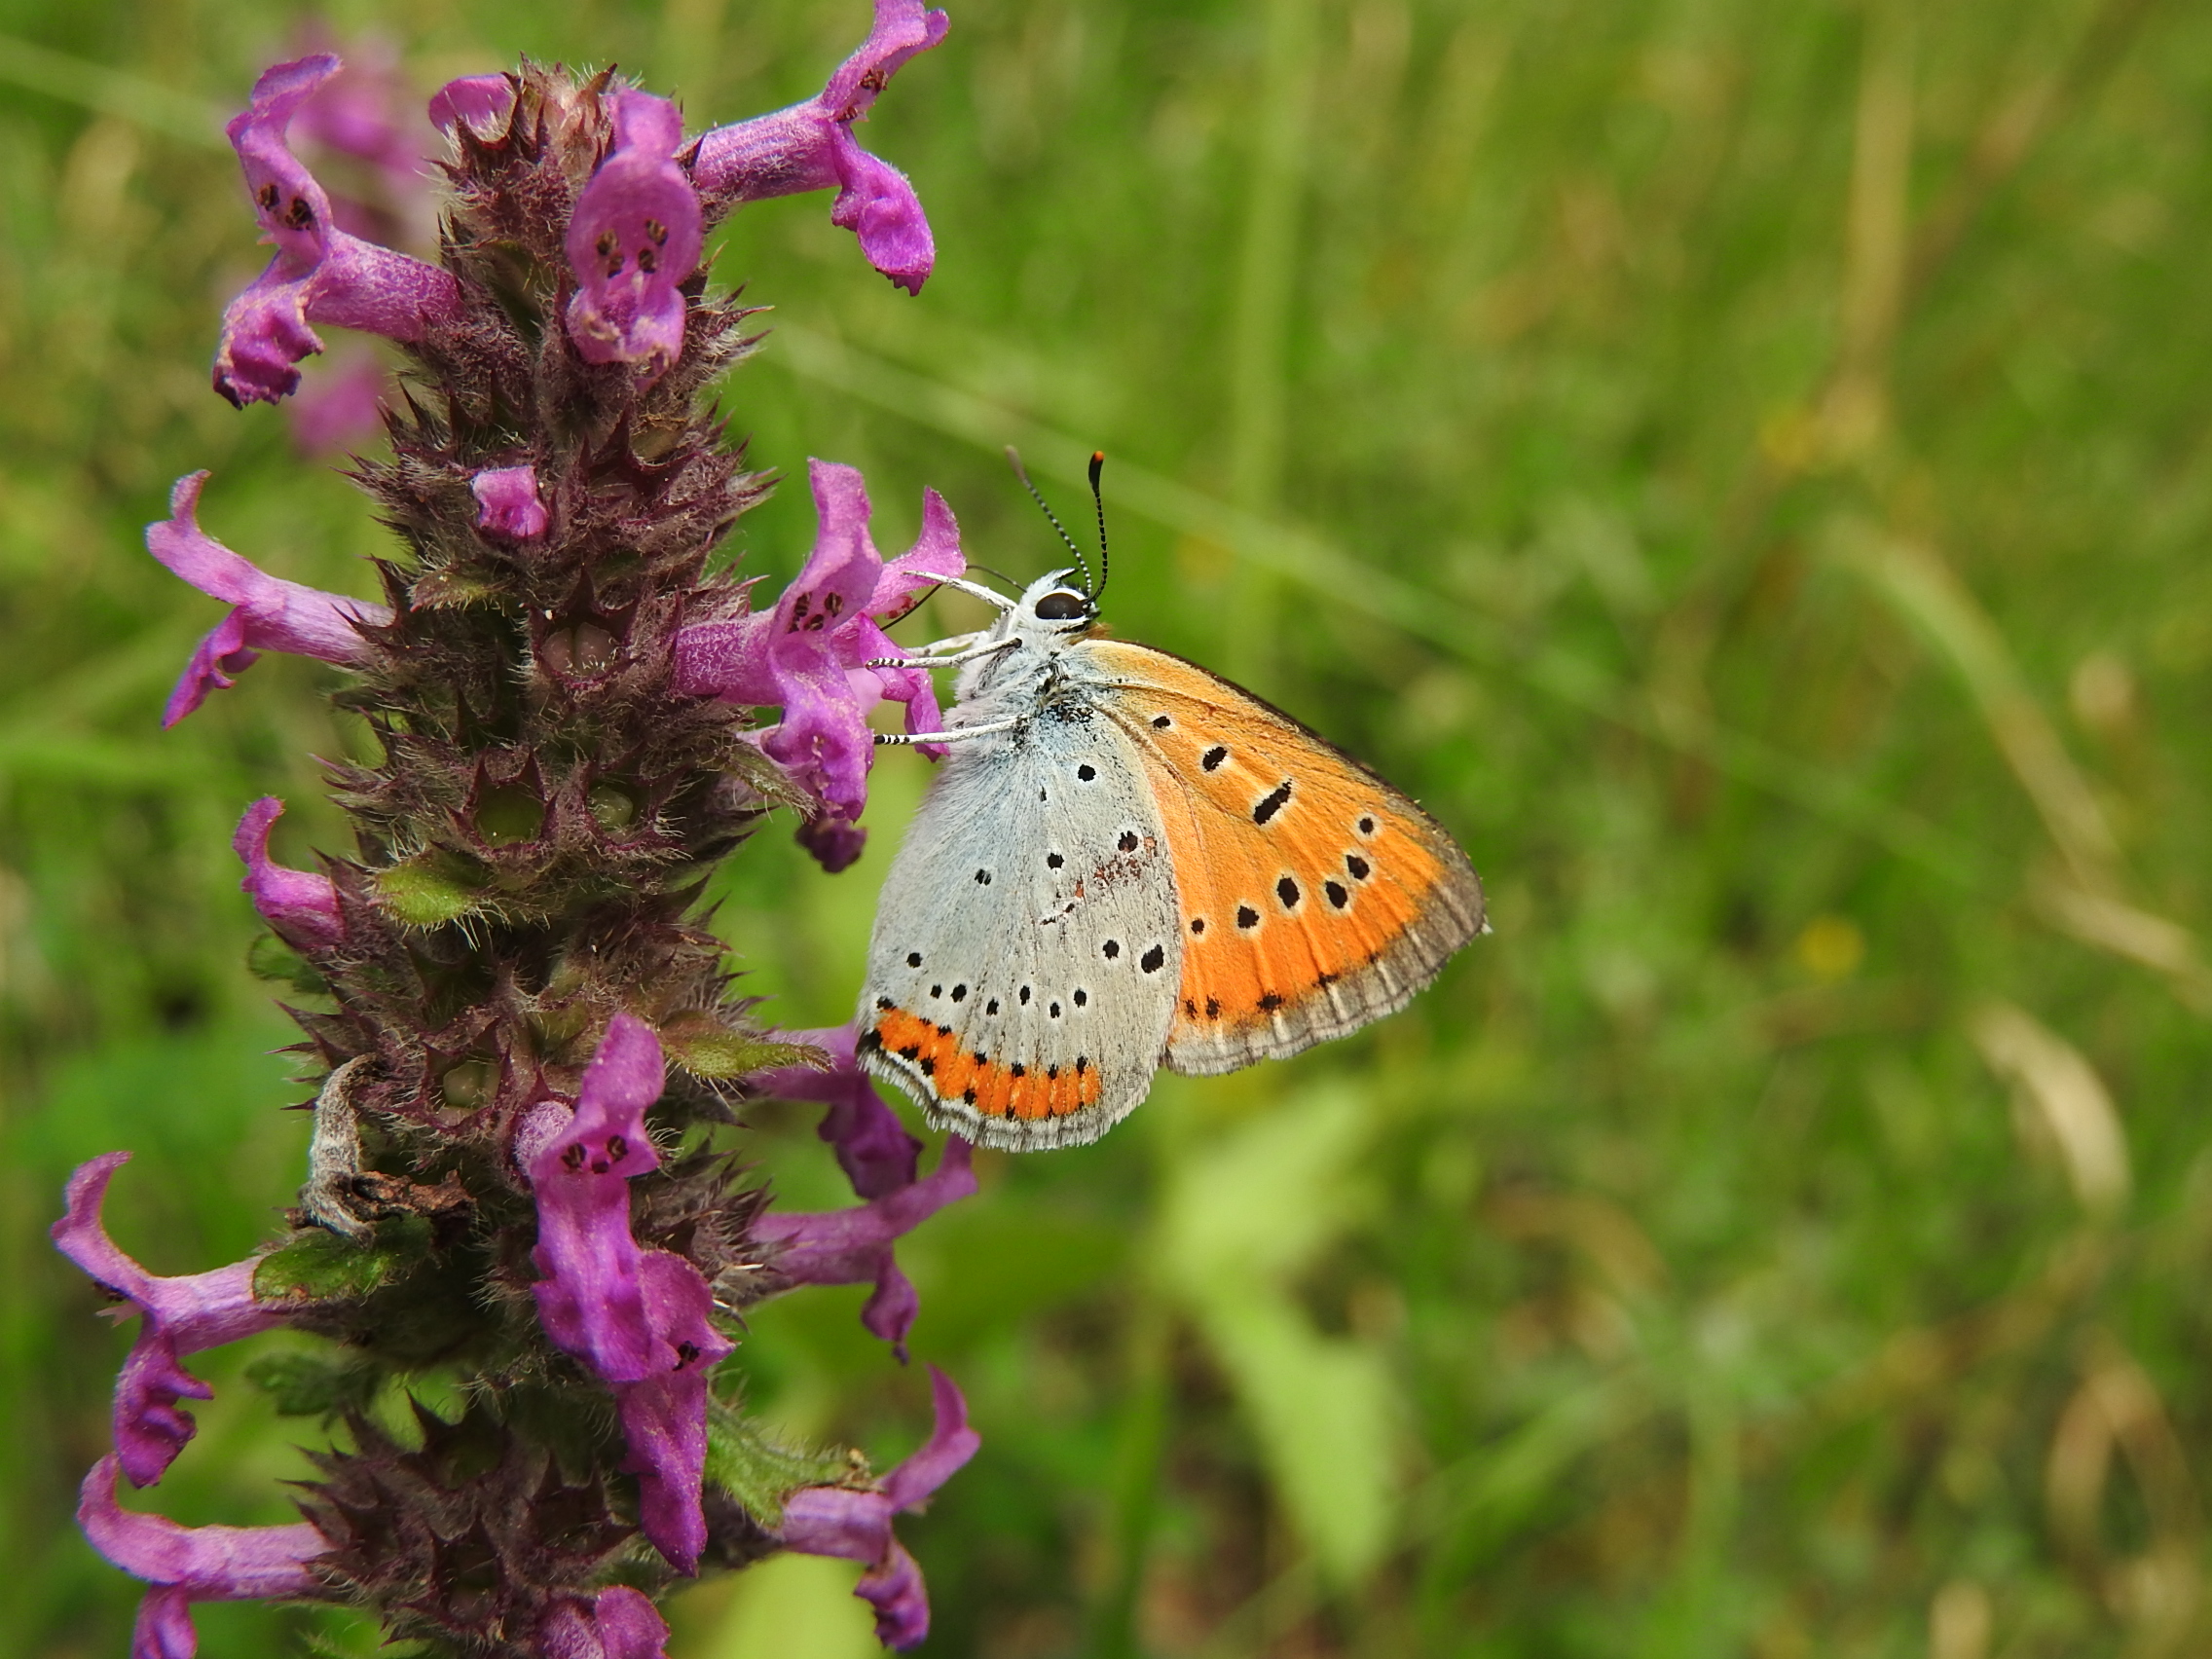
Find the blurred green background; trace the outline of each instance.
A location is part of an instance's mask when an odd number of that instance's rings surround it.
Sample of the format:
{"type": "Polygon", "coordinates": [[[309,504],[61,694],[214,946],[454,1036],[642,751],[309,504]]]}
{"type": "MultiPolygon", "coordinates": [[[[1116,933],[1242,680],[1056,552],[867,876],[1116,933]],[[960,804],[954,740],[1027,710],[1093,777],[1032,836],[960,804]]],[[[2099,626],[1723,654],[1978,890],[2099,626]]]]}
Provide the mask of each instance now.
{"type": "MultiPolygon", "coordinates": [[[[768,349],[726,384],[732,427],[788,475],[813,454],[866,467],[885,547],[905,545],[929,483],[960,513],[971,556],[1026,579],[1052,550],[996,454],[1014,440],[1069,507],[1087,452],[1110,451],[1115,628],[1230,671],[1382,768],[1458,832],[1491,885],[1495,925],[1408,1014],[1297,1061],[1200,1084],[1162,1077],[1150,1106],[1093,1149],[981,1162],[984,1189],[903,1247],[924,1298],[914,1348],[966,1384],[984,1451],[905,1535],[929,1572],[940,1653],[1002,1659],[1368,1655],[2149,1655],[2199,1651],[2211,1631],[2201,1482],[2212,1473],[2212,976],[2203,959],[2212,677],[2212,13],[2142,0],[958,0],[948,42],[903,71],[863,138],[913,176],[939,237],[939,274],[911,300],[872,276],[819,196],[746,208],[719,240],[718,276],[776,307],[768,349]]],[[[123,1242],[170,1273],[238,1258],[292,1195],[305,1137],[226,836],[255,794],[288,798],[280,851],[346,844],[308,756],[345,750],[314,665],[273,658],[171,735],[155,729],[166,684],[217,608],[160,572],[138,539],[176,474],[209,466],[208,528],[284,575],[365,594],[381,533],[328,458],[302,459],[283,412],[233,412],[205,385],[218,309],[262,260],[218,121],[310,20],[285,0],[0,0],[0,1651],[120,1655],[135,1589],[91,1555],[67,1518],[125,1344],[42,1236],[73,1161],[133,1147],[113,1206],[123,1242]]],[[[809,95],[866,29],[865,0],[338,0],[317,13],[341,44],[392,49],[418,91],[528,55],[635,69],[705,126],[809,95]]],[[[869,860],[823,878],[775,828],[730,866],[719,926],[784,1023],[847,1016],[878,878],[925,768],[902,753],[879,767],[869,860]]],[[[857,1289],[769,1306],[733,1362],[770,1420],[896,1458],[924,1432],[927,1389],[859,1330],[857,1289]]],[[[679,1600],[676,1659],[840,1659],[871,1650],[849,1565],[790,1559],[679,1600]]],[[[194,1361],[219,1391],[159,1501],[181,1520],[277,1521],[301,1438],[238,1374],[251,1345],[194,1361]]],[[[203,1608],[206,1654],[370,1653],[372,1635],[333,1613],[203,1608]]],[[[759,1111],[760,1159],[792,1203],[837,1201],[810,1110],[759,1111]]],[[[811,539],[804,491],[788,486],[740,528],[749,569],[787,576],[811,539]]],[[[903,634],[967,625],[941,598],[903,634]]]]}

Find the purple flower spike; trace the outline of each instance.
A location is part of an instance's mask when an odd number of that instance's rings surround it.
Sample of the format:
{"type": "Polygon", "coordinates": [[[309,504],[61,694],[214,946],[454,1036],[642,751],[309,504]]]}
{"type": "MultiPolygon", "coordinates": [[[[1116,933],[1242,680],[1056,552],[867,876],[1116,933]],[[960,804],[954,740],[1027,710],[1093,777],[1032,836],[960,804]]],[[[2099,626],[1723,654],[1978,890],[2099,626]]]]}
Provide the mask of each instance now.
{"type": "Polygon", "coordinates": [[[495,134],[514,104],[515,91],[513,79],[503,73],[458,78],[446,84],[428,102],[428,119],[439,130],[450,133],[461,124],[480,136],[489,137],[495,134]]]}
{"type": "Polygon", "coordinates": [[[324,349],[310,324],[317,322],[367,330],[403,343],[422,340],[429,326],[460,314],[460,284],[446,271],[350,235],[336,227],[328,196],[287,146],[286,129],[296,110],[340,67],[337,56],[318,54],[268,69],[257,82],[250,106],[226,128],[239,156],[262,229],[277,249],[269,267],[226,311],[213,375],[215,388],[236,405],[280,399],[299,386],[298,361],[324,349]]]}
{"type": "Polygon", "coordinates": [[[701,193],[716,207],[834,186],[838,187],[831,223],[855,232],[870,263],[897,285],[916,294],[934,266],[934,240],[918,200],[903,173],[861,148],[851,131],[900,66],[943,38],[948,24],[943,11],[925,11],[919,0],[876,0],[874,26],[864,45],[838,68],[820,96],[779,112],[707,132],[699,141],[692,171],[701,193]]]}
{"type": "Polygon", "coordinates": [[[550,521],[539,495],[535,467],[526,465],[479,471],[471,478],[471,491],[478,503],[477,528],[490,538],[511,544],[543,536],[550,521]]]}
{"type": "Polygon", "coordinates": [[[178,576],[208,595],[236,607],[201,643],[165,708],[163,726],[171,726],[198,708],[212,689],[228,689],[263,649],[284,650],[342,665],[359,662],[365,649],[357,626],[387,624],[391,615],[388,608],[273,577],[201,531],[195,514],[207,472],[184,476],[172,489],[169,519],[148,526],[147,544],[154,557],[178,576]]]}
{"type": "Polygon", "coordinates": [[[672,158],[682,143],[682,118],[670,100],[634,91],[616,93],[611,102],[613,145],[579,198],[567,234],[566,252],[580,284],[566,315],[571,338],[587,362],[639,362],[647,377],[656,377],[678,358],[682,347],[686,302],[679,286],[695,271],[702,247],[702,211],[692,181],[672,158]]]}
{"type": "Polygon", "coordinates": [[[566,1601],[556,1607],[540,1628],[535,1651],[543,1659],[664,1659],[668,1628],[645,1594],[625,1585],[603,1590],[589,1602],[566,1601]]]}
{"type": "Polygon", "coordinates": [[[270,795],[249,806],[234,836],[233,849],[248,868],[240,884],[265,921],[279,933],[314,948],[326,948],[343,940],[345,930],[334,884],[326,877],[276,865],[268,855],[272,827],[284,811],[281,800],[270,795]]]}
{"type": "Polygon", "coordinates": [[[164,1277],[152,1274],[115,1245],[103,1230],[101,1208],[110,1179],[131,1155],[118,1151],[80,1165],[66,1188],[66,1213],[50,1231],[55,1244],[67,1259],[142,1314],[141,1330],[119,1377],[114,1403],[114,1439],[125,1474],[139,1488],[156,1484],[195,1431],[194,1419],[178,1406],[181,1399],[211,1399],[213,1390],[183,1368],[181,1358],[285,1323],[288,1311],[282,1305],[255,1302],[252,1285],[255,1263],[250,1260],[197,1275],[164,1277]]]}
{"type": "Polygon", "coordinates": [[[902,654],[876,621],[904,615],[920,589],[965,571],[954,517],[935,491],[925,492],[924,527],[912,550],[886,565],[873,545],[868,529],[871,508],[859,471],[848,466],[812,460],[809,472],[819,519],[817,542],[807,564],[772,610],[690,625],[678,634],[675,650],[677,690],[746,704],[782,706],[783,719],[762,747],[847,827],[861,816],[874,746],[866,714],[885,697],[905,703],[907,731],[936,730],[940,718],[927,670],[867,668],[869,660],[902,654]]]}
{"type": "Polygon", "coordinates": [[[712,1324],[713,1292],[692,1263],[666,1250],[645,1252],[642,1273],[650,1322],[661,1346],[660,1368],[645,1381],[615,1386],[628,1454],[624,1468],[640,1477],[641,1529],[671,1564],[685,1573],[694,1573],[707,1536],[702,1501],[709,1371],[734,1347],[712,1324]]]}
{"type": "Polygon", "coordinates": [[[150,1583],[134,1627],[131,1659],[195,1659],[197,1640],[189,1608],[194,1602],[295,1599],[315,1596],[322,1586],[307,1565],[327,1550],[322,1534],[309,1523],[248,1529],[220,1526],[187,1528],[159,1515],[126,1511],[115,1500],[116,1456],[97,1461],[82,1483],[78,1520],[89,1540],[109,1562],[150,1583]]]}
{"type": "Polygon", "coordinates": [[[798,1065],[757,1073],[748,1080],[755,1092],[767,1097],[827,1103],[830,1107],[817,1130],[821,1139],[830,1144],[859,1198],[878,1199],[914,1182],[922,1142],[909,1133],[856,1061],[854,1029],[850,1024],[839,1027],[781,1033],[781,1040],[824,1049],[832,1060],[831,1070],[825,1072],[798,1065]]]}
{"type": "Polygon", "coordinates": [[[902,1361],[905,1356],[905,1339],[918,1310],[918,1295],[896,1262],[892,1243],[942,1207],[977,1192],[970,1143],[956,1136],[948,1138],[938,1167],[931,1175],[859,1206],[831,1212],[763,1214],[756,1224],[756,1236],[784,1245],[773,1265],[776,1272],[793,1284],[873,1283],[875,1290],[863,1309],[863,1323],[872,1334],[892,1344],[902,1361]]]}
{"type": "Polygon", "coordinates": [[[807,1488],[792,1494],[786,1503],[781,1537],[788,1548],[803,1553],[869,1563],[855,1591],[876,1608],[876,1636],[885,1645],[903,1650],[919,1644],[928,1635],[930,1619],[926,1591],[918,1565],[893,1535],[891,1519],[897,1512],[917,1510],[979,1449],[979,1438],[967,1423],[964,1398],[949,1379],[932,1365],[935,1426],[930,1441],[891,1472],[878,1492],[863,1492],[842,1488],[807,1488]]]}
{"type": "Polygon", "coordinates": [[[544,1277],[534,1287],[541,1324],[556,1346],[585,1361],[603,1382],[640,1382],[656,1371],[655,1341],[645,1303],[639,1248],[631,1233],[628,1180],[659,1167],[659,1158],[645,1128],[644,1114],[664,1092],[665,1070],[657,1038],[649,1027],[628,1014],[615,1014],[582,1080],[577,1107],[566,1129],[548,1141],[531,1160],[530,1176],[538,1214],[538,1239],[532,1258],[544,1277]]]}

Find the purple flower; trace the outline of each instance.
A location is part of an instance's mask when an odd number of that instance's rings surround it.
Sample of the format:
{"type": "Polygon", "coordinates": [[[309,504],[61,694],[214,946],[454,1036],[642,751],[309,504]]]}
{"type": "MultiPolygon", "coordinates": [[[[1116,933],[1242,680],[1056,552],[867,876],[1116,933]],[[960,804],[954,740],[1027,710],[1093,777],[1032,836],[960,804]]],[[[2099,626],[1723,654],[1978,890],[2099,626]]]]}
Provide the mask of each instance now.
{"type": "Polygon", "coordinates": [[[156,559],[188,583],[235,608],[200,644],[165,708],[163,726],[171,726],[198,708],[211,689],[228,689],[265,648],[289,651],[343,665],[361,661],[364,649],[357,624],[388,624],[392,612],[382,605],[318,590],[272,576],[202,532],[195,519],[199,498],[208,474],[203,470],[180,479],[171,491],[169,518],[147,527],[147,545],[156,559]]]}
{"type": "Polygon", "coordinates": [[[478,471],[471,479],[471,491],[478,504],[476,527],[489,538],[508,543],[534,539],[544,535],[550,520],[540,498],[535,467],[524,465],[478,471]]]}
{"type": "Polygon", "coordinates": [[[956,1136],[948,1138],[937,1169],[930,1175],[851,1209],[811,1213],[764,1213],[756,1224],[756,1236],[784,1245],[773,1264],[775,1272],[793,1284],[873,1283],[875,1289],[863,1310],[863,1323],[872,1334],[892,1344],[902,1361],[905,1356],[905,1339],[918,1310],[918,1295],[896,1262],[892,1243],[938,1210],[977,1192],[970,1143],[956,1136]]]}
{"type": "Polygon", "coordinates": [[[830,1144],[859,1198],[876,1199],[914,1182],[923,1142],[908,1133],[856,1060],[854,1028],[850,1026],[780,1033],[779,1040],[824,1049],[833,1061],[829,1072],[796,1065],[757,1073],[748,1080],[755,1092],[766,1097],[828,1103],[830,1107],[817,1130],[821,1139],[830,1144]]]}
{"type": "Polygon", "coordinates": [[[979,1448],[979,1437],[967,1425],[965,1400],[950,1380],[931,1366],[936,1424],[928,1443],[891,1471],[877,1492],[830,1487],[802,1489],[787,1498],[780,1536],[787,1547],[801,1553],[860,1561],[869,1564],[854,1592],[875,1605],[877,1638],[888,1646],[903,1649],[918,1645],[928,1635],[930,1614],[919,1566],[897,1540],[891,1526],[895,1513],[918,1510],[979,1448]]]}
{"type": "Polygon", "coordinates": [[[837,186],[831,223],[856,232],[867,260],[896,284],[916,294],[934,266],[934,242],[925,215],[909,182],[899,170],[861,148],[851,131],[900,66],[943,38],[948,24],[943,11],[925,11],[919,0],[876,0],[873,29],[866,42],[838,68],[820,96],[778,112],[709,131],[699,140],[691,170],[702,196],[715,207],[837,186]]]}
{"type": "Polygon", "coordinates": [[[566,252],[580,284],[567,312],[568,332],[587,362],[640,362],[647,379],[663,373],[682,352],[687,302],[679,287],[695,271],[702,246],[702,208],[690,179],[672,158],[682,143],[682,117],[670,100],[633,91],[616,93],[610,102],[614,143],[577,201],[566,237],[566,252]]]}
{"type": "Polygon", "coordinates": [[[439,130],[450,133],[461,125],[480,136],[491,137],[514,106],[515,82],[504,73],[457,78],[447,83],[429,101],[428,118],[439,130]]]}
{"type": "Polygon", "coordinates": [[[182,1399],[211,1399],[212,1389],[182,1368],[181,1358],[282,1324],[289,1311],[280,1304],[256,1302],[252,1286],[255,1265],[252,1259],[193,1276],[164,1277],[151,1274],[112,1242],[101,1224],[101,1207],[110,1179],[131,1155],[117,1151],[80,1165],[66,1187],[66,1214],[51,1228],[51,1236],[62,1255],[142,1314],[141,1330],[118,1379],[114,1402],[114,1439],[124,1471],[139,1488],[156,1484],[195,1432],[194,1419],[178,1405],[182,1399]]]}
{"type": "MultiPolygon", "coordinates": [[[[336,220],[345,229],[362,237],[383,234],[374,219],[397,220],[410,240],[430,241],[435,236],[435,197],[410,109],[411,97],[397,53],[387,39],[371,38],[354,42],[351,59],[294,108],[287,136],[363,163],[374,171],[377,202],[371,206],[335,198],[336,220]]],[[[302,32],[300,44],[307,51],[320,51],[333,42],[327,29],[313,21],[302,32]]]]}
{"type": "Polygon", "coordinates": [[[536,1650],[541,1659],[666,1659],[664,1646],[669,1631],[650,1602],[640,1590],[616,1585],[587,1600],[564,1600],[539,1627],[536,1650]]]}
{"type": "Polygon", "coordinates": [[[276,866],[268,855],[272,827],[284,811],[281,800],[270,795],[253,803],[242,817],[233,840],[233,849],[248,869],[240,884],[265,921],[279,933],[312,948],[326,948],[343,940],[345,930],[334,884],[327,877],[276,866]]]}
{"type": "Polygon", "coordinates": [[[643,1117],[664,1092],[665,1071],[658,1039],[643,1021],[617,1014],[585,1074],[574,1115],[552,1132],[533,1115],[524,1127],[535,1147],[527,1163],[537,1210],[539,1236],[532,1258],[544,1277],[534,1287],[541,1324],[554,1345],[585,1362],[614,1392],[630,1456],[624,1467],[641,1477],[641,1525],[647,1537],[680,1571],[694,1572],[706,1534],[701,1497],[706,1440],[707,1374],[733,1346],[712,1324],[713,1294],[695,1266],[670,1251],[641,1248],[631,1232],[628,1179],[660,1167],[643,1117]]]}
{"type": "Polygon", "coordinates": [[[315,1596],[322,1586],[307,1565],[326,1551],[321,1533],[308,1523],[257,1528],[215,1526],[187,1528],[161,1516],[123,1510],[115,1494],[116,1456],[96,1461],[81,1486],[78,1520],[90,1542],[112,1564],[150,1583],[134,1627],[131,1659],[194,1659],[198,1641],[189,1608],[194,1602],[295,1599],[315,1596]]]}
{"type": "Polygon", "coordinates": [[[906,704],[907,731],[937,730],[940,716],[926,669],[868,669],[869,660],[902,654],[876,622],[905,614],[919,589],[965,570],[953,515],[934,490],[925,492],[923,528],[912,549],[886,565],[873,545],[868,528],[871,509],[860,473],[850,466],[811,460],[810,480],[818,510],[818,538],[807,564],[771,611],[693,624],[681,631],[675,644],[676,690],[738,703],[781,706],[783,719],[764,741],[764,751],[822,799],[830,817],[850,825],[863,811],[874,746],[866,714],[885,697],[906,704]]]}
{"type": "MultiPolygon", "coordinates": [[[[840,873],[858,861],[865,849],[867,831],[834,809],[826,808],[802,823],[795,834],[796,841],[830,874],[840,873]]],[[[921,746],[927,751],[940,751],[941,745],[921,746]]]]}
{"type": "Polygon", "coordinates": [[[286,146],[286,130],[294,113],[340,66],[334,55],[318,54],[273,67],[256,82],[251,105],[226,129],[240,161],[262,228],[277,251],[265,271],[226,311],[213,374],[214,387],[235,404],[277,400],[299,386],[298,361],[324,349],[310,324],[319,322],[368,330],[404,343],[422,340],[430,325],[458,316],[461,293],[455,277],[441,269],[351,236],[336,226],[326,193],[286,146]]]}
{"type": "Polygon", "coordinates": [[[660,1346],[661,1368],[644,1381],[613,1385],[629,1456],[623,1467],[640,1478],[641,1527],[649,1540],[682,1571],[694,1572],[707,1536],[702,1501],[709,1371],[734,1348],[710,1320],[714,1295],[696,1268],[686,1259],[665,1250],[647,1250],[640,1263],[649,1319],[660,1346]]]}
{"type": "Polygon", "coordinates": [[[606,1382],[641,1382],[659,1368],[641,1271],[642,1252],[631,1233],[628,1180],[661,1166],[643,1118],[663,1093],[666,1073],[653,1030],[629,1014],[614,1015],[582,1080],[577,1105],[565,1130],[550,1138],[531,1159],[529,1172],[538,1216],[538,1239],[532,1258],[544,1277],[534,1287],[541,1324],[556,1346],[584,1361],[606,1382]]]}

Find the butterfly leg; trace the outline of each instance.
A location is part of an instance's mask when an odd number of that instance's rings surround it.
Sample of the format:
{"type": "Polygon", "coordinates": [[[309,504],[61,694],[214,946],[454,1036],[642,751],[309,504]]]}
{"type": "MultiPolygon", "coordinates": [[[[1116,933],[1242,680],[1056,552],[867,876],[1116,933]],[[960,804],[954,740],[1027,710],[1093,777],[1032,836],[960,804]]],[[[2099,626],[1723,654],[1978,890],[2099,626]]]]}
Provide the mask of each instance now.
{"type": "Polygon", "coordinates": [[[1021,722],[1019,718],[931,733],[874,733],[874,742],[879,745],[911,745],[925,743],[950,743],[1010,729],[1021,722]]]}
{"type": "Polygon", "coordinates": [[[944,647],[953,647],[950,654],[931,654],[867,660],[865,666],[872,668],[916,669],[948,666],[974,660],[1011,647],[1019,642],[1011,637],[977,645],[969,645],[978,636],[971,634],[930,644],[918,648],[923,652],[935,652],[944,647]]]}
{"type": "Polygon", "coordinates": [[[937,585],[947,587],[966,593],[986,603],[1002,612],[1015,609],[1017,602],[981,585],[957,577],[937,577],[937,585]]]}

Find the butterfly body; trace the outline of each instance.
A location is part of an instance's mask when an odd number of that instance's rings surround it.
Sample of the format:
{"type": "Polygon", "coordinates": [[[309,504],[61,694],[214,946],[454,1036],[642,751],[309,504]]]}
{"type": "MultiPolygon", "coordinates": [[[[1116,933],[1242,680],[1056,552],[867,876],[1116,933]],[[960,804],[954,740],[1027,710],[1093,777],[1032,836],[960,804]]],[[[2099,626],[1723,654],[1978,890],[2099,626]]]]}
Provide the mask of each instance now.
{"type": "Polygon", "coordinates": [[[862,1064],[915,1095],[933,1121],[981,1144],[1022,1151],[1092,1141],[1140,1103],[1158,1067],[1207,1075],[1296,1052],[1400,1009],[1484,923],[1481,886],[1457,844],[1409,799],[1295,721],[1227,682],[1161,650],[1099,636],[1089,599],[1068,587],[1064,571],[1037,582],[1000,619],[961,677],[945,729],[953,741],[888,874],[874,928],[859,1024],[862,1064]]]}

